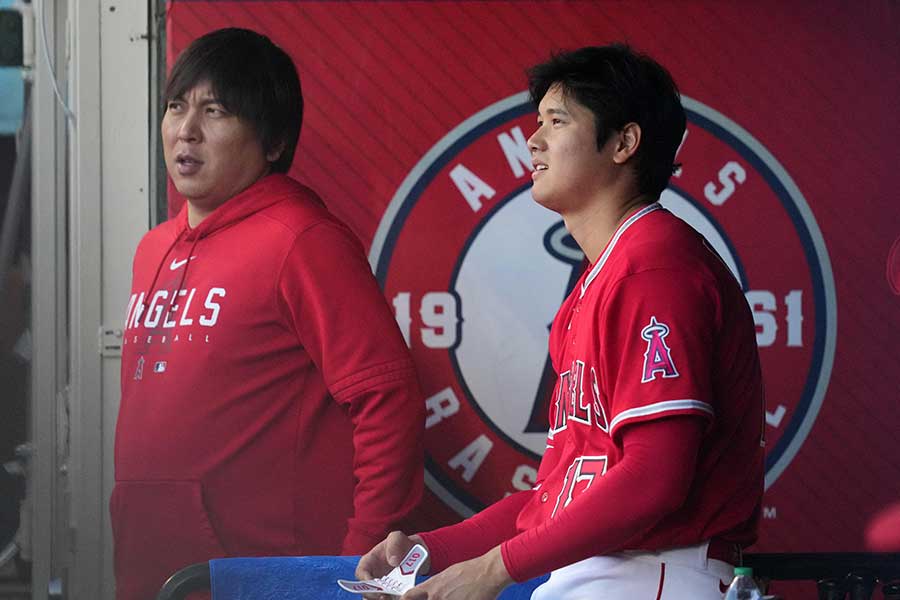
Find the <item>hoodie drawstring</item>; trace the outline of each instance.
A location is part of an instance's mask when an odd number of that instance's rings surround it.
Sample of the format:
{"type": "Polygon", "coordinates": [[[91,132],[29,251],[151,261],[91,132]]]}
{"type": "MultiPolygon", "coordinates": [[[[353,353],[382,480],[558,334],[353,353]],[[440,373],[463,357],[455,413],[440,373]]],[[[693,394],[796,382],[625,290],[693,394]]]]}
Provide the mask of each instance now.
{"type": "Polygon", "coordinates": [[[191,257],[193,256],[194,250],[201,238],[201,236],[197,235],[193,242],[187,255],[187,260],[185,264],[181,278],[170,300],[168,311],[171,312],[177,308],[175,301],[179,294],[186,279],[187,272],[191,262],[191,257]]]}
{"type": "MultiPolygon", "coordinates": [[[[176,245],[180,240],[185,230],[184,230],[179,233],[163,255],[148,289],[141,303],[140,316],[143,316],[149,305],[148,301],[151,296],[162,269],[168,256],[176,245]]],[[[185,265],[185,272],[187,269],[187,265],[185,265]]]]}
{"type": "Polygon", "coordinates": [[[139,305],[142,316],[149,307],[150,299],[168,257],[179,242],[189,233],[195,235],[180,281],[169,302],[168,312],[176,309],[176,301],[185,282],[191,258],[196,247],[200,240],[215,231],[245,218],[267,207],[299,193],[305,200],[316,204],[323,205],[320,199],[309,190],[287,176],[282,174],[268,174],[217,208],[193,230],[189,228],[184,206],[178,217],[182,229],[168,248],[163,256],[144,298],[139,305]]]}

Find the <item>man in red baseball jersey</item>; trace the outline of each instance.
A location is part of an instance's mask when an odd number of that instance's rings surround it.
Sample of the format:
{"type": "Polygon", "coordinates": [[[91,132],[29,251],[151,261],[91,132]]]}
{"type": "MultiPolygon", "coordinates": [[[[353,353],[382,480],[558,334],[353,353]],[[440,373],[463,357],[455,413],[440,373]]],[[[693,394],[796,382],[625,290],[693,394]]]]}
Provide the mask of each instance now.
{"type": "Polygon", "coordinates": [[[115,486],[111,501],[118,600],[150,600],[170,574],[188,564],[228,556],[361,553],[378,541],[417,503],[422,489],[424,408],[411,357],[355,235],[331,215],[313,192],[285,175],[291,164],[300,129],[303,105],[299,79],[291,58],[265,37],[247,30],[225,29],[200,37],[180,56],[168,78],[162,140],[168,174],[187,202],[179,214],[143,236],[135,256],[122,359],[122,395],[115,446],[115,486]]]}
{"type": "Polygon", "coordinates": [[[393,532],[359,561],[358,576],[365,577],[386,573],[415,541],[428,547],[434,577],[405,594],[404,599],[493,599],[507,584],[551,572],[551,578],[534,592],[533,599],[720,599],[741,549],[755,540],[763,490],[764,464],[764,399],[753,317],[738,283],[704,238],[657,203],[670,177],[687,122],[675,84],[664,67],[625,46],[612,45],[559,54],[530,72],[530,92],[538,108],[538,128],[528,141],[533,159],[533,198],[558,214],[591,263],[555,317],[550,336],[550,356],[558,377],[551,403],[547,444],[534,489],[514,494],[460,524],[413,536],[393,532]]]}

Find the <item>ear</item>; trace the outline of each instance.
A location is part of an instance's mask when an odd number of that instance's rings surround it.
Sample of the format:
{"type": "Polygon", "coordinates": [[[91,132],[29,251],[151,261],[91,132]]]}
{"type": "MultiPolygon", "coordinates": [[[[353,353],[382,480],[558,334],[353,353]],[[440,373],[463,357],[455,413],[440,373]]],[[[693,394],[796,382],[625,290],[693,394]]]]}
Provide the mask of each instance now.
{"type": "Polygon", "coordinates": [[[282,141],[266,154],[266,160],[269,162],[274,162],[278,160],[283,152],[285,147],[285,143],[286,142],[282,141]]]}
{"type": "Polygon", "coordinates": [[[629,121],[621,130],[618,134],[618,139],[613,159],[616,164],[623,164],[629,160],[636,152],[640,144],[642,132],[640,126],[636,123],[629,121]]]}

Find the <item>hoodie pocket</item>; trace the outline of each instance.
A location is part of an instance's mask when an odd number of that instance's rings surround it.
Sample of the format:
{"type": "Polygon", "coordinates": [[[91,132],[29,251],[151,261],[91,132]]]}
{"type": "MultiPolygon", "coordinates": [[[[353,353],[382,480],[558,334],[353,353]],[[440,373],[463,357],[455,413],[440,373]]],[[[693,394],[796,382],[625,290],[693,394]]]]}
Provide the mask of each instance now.
{"type": "Polygon", "coordinates": [[[146,600],[154,598],[165,580],[176,571],[188,565],[227,555],[211,524],[204,505],[201,485],[195,481],[126,481],[116,483],[110,503],[111,519],[113,531],[117,600],[146,600]]]}

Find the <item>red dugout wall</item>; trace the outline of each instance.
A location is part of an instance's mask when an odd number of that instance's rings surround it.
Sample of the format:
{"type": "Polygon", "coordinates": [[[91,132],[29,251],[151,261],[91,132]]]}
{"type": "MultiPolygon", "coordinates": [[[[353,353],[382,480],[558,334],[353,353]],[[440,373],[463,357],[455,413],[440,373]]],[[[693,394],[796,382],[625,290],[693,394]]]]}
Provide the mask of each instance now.
{"type": "Polygon", "coordinates": [[[523,96],[526,67],[545,59],[552,50],[624,40],[664,62],[681,87],[689,117],[688,133],[678,158],[684,165],[663,201],[712,238],[741,279],[756,314],[768,394],[768,464],[765,521],[757,551],[862,551],[864,526],[879,509],[900,498],[900,455],[898,451],[900,371],[900,230],[897,99],[900,95],[900,8],[888,0],[864,3],[700,2],[169,2],[167,20],[169,61],[196,36],[223,26],[244,26],[266,34],[295,57],[308,107],[292,174],[316,190],[370,249],[370,259],[412,347],[429,401],[429,497],[419,516],[420,526],[442,524],[528,484],[537,455],[541,386],[541,335],[579,259],[555,232],[552,215],[534,213],[528,198],[528,171],[522,151],[535,117],[523,96]]]}

